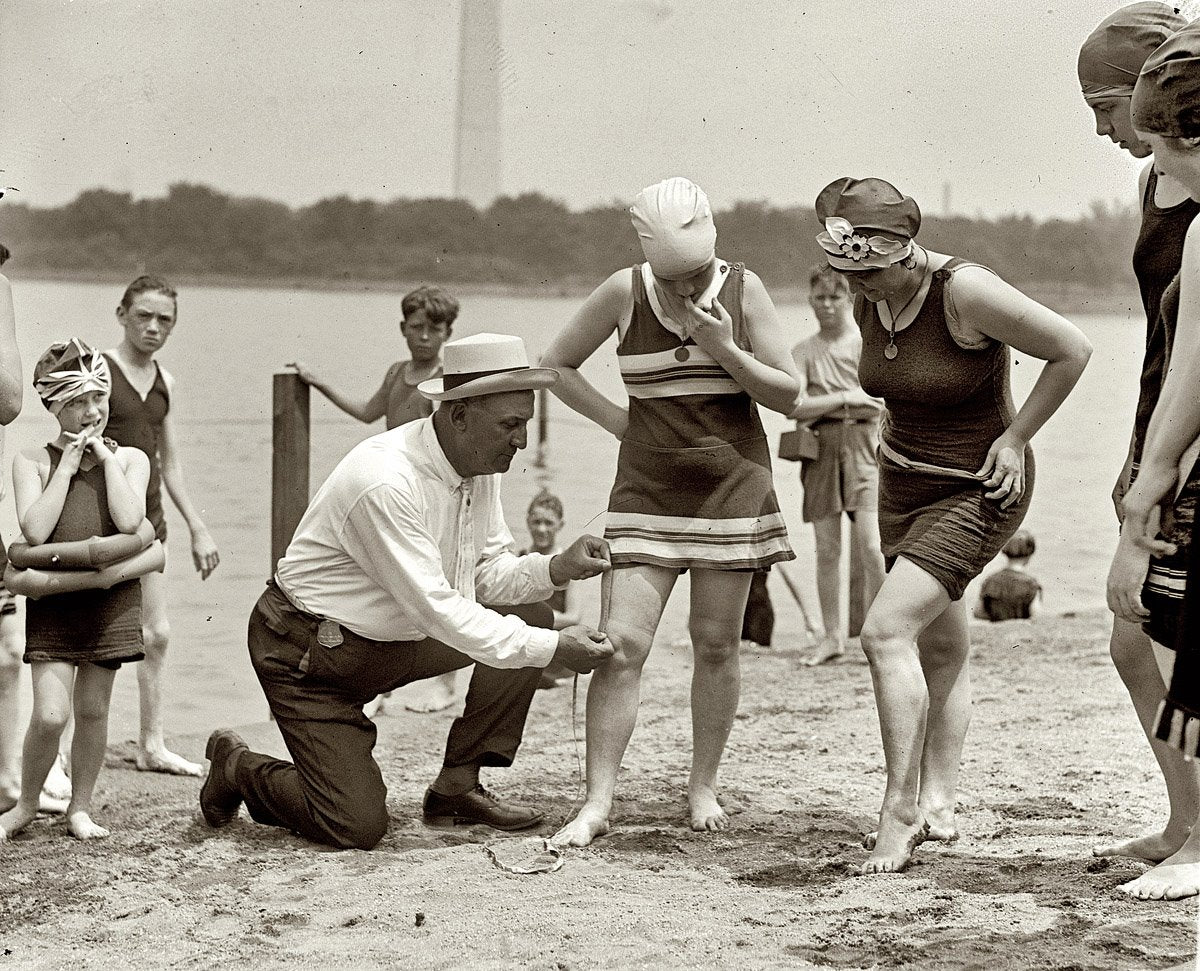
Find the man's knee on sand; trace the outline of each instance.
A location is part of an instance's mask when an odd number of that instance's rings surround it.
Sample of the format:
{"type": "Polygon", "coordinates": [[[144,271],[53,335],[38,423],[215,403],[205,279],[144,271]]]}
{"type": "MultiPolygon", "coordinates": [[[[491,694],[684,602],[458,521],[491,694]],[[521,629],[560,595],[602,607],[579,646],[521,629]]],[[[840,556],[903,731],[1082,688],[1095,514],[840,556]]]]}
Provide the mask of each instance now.
{"type": "Polygon", "coordinates": [[[360,807],[354,818],[341,821],[326,821],[325,827],[331,838],[331,844],[341,849],[350,849],[371,850],[382,840],[387,831],[389,820],[385,804],[382,800],[377,804],[367,807],[360,807]]]}

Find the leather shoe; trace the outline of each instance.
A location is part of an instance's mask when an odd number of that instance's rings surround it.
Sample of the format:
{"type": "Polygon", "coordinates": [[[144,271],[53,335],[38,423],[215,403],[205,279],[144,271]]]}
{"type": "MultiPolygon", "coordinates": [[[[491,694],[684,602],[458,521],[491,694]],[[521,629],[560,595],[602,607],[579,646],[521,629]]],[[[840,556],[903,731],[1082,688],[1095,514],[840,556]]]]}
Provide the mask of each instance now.
{"type": "Polygon", "coordinates": [[[229,763],[248,750],[248,746],[238,734],[227,730],[217,730],[212,733],[207,742],[205,754],[210,762],[209,771],[199,793],[199,801],[202,814],[209,827],[218,828],[227,825],[237,817],[239,808],[243,800],[240,792],[228,781],[227,770],[229,763]]]}
{"type": "Polygon", "coordinates": [[[483,824],[499,830],[508,831],[522,830],[539,824],[544,818],[544,813],[540,810],[501,801],[478,783],[475,788],[459,795],[449,796],[427,789],[423,803],[423,818],[427,825],[438,827],[483,824]]]}

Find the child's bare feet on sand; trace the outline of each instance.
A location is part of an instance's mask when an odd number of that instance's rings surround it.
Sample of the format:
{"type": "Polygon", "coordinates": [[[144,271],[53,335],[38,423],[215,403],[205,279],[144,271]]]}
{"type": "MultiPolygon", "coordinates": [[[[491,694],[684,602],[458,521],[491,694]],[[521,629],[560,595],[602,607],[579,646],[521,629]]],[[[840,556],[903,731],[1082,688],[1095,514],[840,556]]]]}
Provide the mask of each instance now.
{"type": "Polygon", "coordinates": [[[921,817],[909,824],[889,814],[881,818],[879,830],[874,834],[875,839],[870,856],[859,871],[863,875],[901,872],[908,866],[915,848],[927,838],[929,827],[921,817]]]}
{"type": "Polygon", "coordinates": [[[135,760],[136,768],[141,771],[147,771],[182,776],[201,777],[205,774],[201,765],[192,762],[164,748],[152,751],[148,750],[139,750],[135,760]]]}
{"type": "Polygon", "coordinates": [[[730,826],[730,819],[719,803],[716,793],[712,787],[695,787],[689,791],[690,822],[692,830],[699,832],[713,832],[725,830],[730,826]]]}
{"type": "Polygon", "coordinates": [[[824,637],[817,643],[809,654],[804,658],[803,663],[807,666],[817,666],[839,660],[844,656],[845,650],[841,640],[835,637],[824,637]]]}
{"type": "Polygon", "coordinates": [[[1153,864],[1158,864],[1169,858],[1181,848],[1188,835],[1186,830],[1175,839],[1165,831],[1161,833],[1151,834],[1123,842],[1098,846],[1093,849],[1093,855],[1097,857],[1115,857],[1128,858],[1153,864]]]}
{"type": "Polygon", "coordinates": [[[71,835],[80,840],[104,839],[110,836],[110,832],[105,828],[95,823],[87,812],[82,810],[67,812],[67,828],[71,835]]]}
{"type": "Polygon", "coordinates": [[[37,809],[19,803],[11,809],[0,816],[0,843],[17,834],[27,826],[37,816],[37,809]]]}
{"type": "Polygon", "coordinates": [[[548,842],[558,847],[574,846],[579,847],[588,846],[596,838],[607,834],[610,829],[607,811],[603,811],[598,807],[591,807],[585,803],[575,818],[560,829],[548,842]]]}
{"type": "Polygon", "coordinates": [[[418,693],[405,702],[405,708],[411,711],[425,713],[441,711],[453,704],[456,698],[456,671],[419,683],[418,693]]]}

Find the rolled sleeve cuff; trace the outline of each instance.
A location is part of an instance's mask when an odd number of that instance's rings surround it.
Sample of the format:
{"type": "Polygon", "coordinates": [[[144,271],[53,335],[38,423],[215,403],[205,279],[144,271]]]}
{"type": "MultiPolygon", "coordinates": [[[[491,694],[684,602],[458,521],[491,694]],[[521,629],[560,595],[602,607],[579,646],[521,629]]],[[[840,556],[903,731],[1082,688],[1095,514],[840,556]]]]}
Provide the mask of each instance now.
{"type": "Polygon", "coordinates": [[[541,628],[530,628],[530,637],[525,653],[529,661],[529,666],[543,668],[551,662],[558,646],[558,632],[541,628]]]}
{"type": "Polygon", "coordinates": [[[533,582],[546,590],[548,597],[550,591],[565,589],[570,584],[569,580],[558,586],[553,583],[550,571],[550,563],[553,555],[537,553],[526,554],[534,559],[530,575],[533,582]]]}

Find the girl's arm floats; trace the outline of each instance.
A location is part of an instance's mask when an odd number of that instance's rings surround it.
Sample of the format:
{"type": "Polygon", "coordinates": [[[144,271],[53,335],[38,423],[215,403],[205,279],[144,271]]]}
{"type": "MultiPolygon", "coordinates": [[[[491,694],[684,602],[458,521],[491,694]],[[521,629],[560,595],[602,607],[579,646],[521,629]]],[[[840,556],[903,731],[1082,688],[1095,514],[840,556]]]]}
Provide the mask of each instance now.
{"type": "Polygon", "coordinates": [[[160,541],[154,540],[150,546],[133,556],[99,570],[57,570],[17,569],[10,563],[4,571],[3,580],[9,591],[35,599],[46,596],[92,589],[107,589],[118,583],[140,577],[153,572],[161,572],[165,565],[165,552],[160,541]]]}
{"type": "Polygon", "coordinates": [[[43,569],[58,570],[79,569],[96,570],[125,559],[147,548],[155,538],[154,526],[144,518],[137,531],[131,534],[121,533],[109,536],[95,536],[88,539],[74,542],[48,543],[35,546],[22,542],[12,543],[8,550],[9,561],[18,569],[43,569]]]}
{"type": "Polygon", "coordinates": [[[710,314],[688,300],[693,327],[691,335],[697,344],[710,354],[758,404],[787,416],[794,408],[799,390],[799,379],[773,304],[764,286],[756,274],[746,270],[744,277],[743,312],[753,353],[742,349],[735,343],[731,315],[715,298],[710,314]]]}
{"type": "Polygon", "coordinates": [[[619,439],[623,438],[628,422],[628,410],[608,399],[580,374],[579,368],[615,331],[626,306],[632,298],[630,269],[626,268],[614,273],[592,292],[566,326],[555,338],[540,360],[540,366],[557,369],[560,378],[552,389],[555,395],[569,407],[595,422],[619,439]]]}
{"type": "Polygon", "coordinates": [[[994,490],[987,498],[1002,499],[1005,508],[1018,500],[1025,490],[1024,447],[1039,429],[1056,412],[1082,375],[1092,352],[1091,344],[1082,332],[1068,320],[1025,295],[990,272],[979,267],[965,267],[954,276],[954,298],[962,322],[970,329],[1007,345],[1024,354],[1047,362],[1009,428],[993,443],[978,474],[988,476],[983,485],[994,490]]]}

